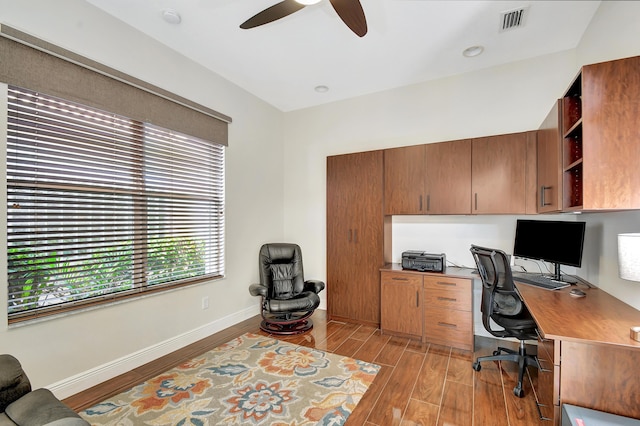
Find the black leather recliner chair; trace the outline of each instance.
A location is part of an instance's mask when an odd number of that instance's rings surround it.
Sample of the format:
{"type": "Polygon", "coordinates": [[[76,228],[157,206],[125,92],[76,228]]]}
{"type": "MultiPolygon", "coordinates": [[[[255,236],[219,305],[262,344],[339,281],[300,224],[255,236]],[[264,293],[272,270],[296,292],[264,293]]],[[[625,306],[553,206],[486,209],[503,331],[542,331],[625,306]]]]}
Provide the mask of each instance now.
{"type": "Polygon", "coordinates": [[[318,293],[325,288],[324,282],[317,280],[304,280],[302,256],[300,247],[296,244],[286,243],[271,243],[262,245],[259,254],[259,262],[260,284],[250,284],[249,290],[251,295],[262,297],[262,316],[261,329],[266,332],[274,334],[297,334],[305,332],[313,327],[313,323],[309,318],[320,303],[318,293]]]}
{"type": "Polygon", "coordinates": [[[59,400],[48,390],[43,388],[32,391],[30,382],[17,359],[9,354],[0,354],[0,426],[19,426],[23,425],[34,426],[89,426],[89,424],[67,406],[59,400]]]}

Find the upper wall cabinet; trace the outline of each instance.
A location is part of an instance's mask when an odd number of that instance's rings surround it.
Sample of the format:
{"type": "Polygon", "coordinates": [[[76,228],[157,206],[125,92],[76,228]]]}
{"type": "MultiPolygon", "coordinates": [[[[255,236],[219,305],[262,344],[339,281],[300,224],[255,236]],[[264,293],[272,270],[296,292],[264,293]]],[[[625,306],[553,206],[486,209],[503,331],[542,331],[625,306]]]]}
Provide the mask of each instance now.
{"type": "Polygon", "coordinates": [[[389,215],[416,214],[424,214],[425,205],[424,186],[426,173],[425,152],[425,144],[384,150],[384,214],[389,215]]]}
{"type": "Polygon", "coordinates": [[[472,140],[472,213],[477,214],[524,214],[535,213],[536,183],[536,132],[526,132],[511,134],[485,137],[472,140]]]}
{"type": "Polygon", "coordinates": [[[640,113],[640,56],[584,66],[563,98],[563,186],[563,210],[616,210],[640,208],[640,169],[637,162],[640,157],[640,131],[637,124],[640,113]]]}
{"type": "Polygon", "coordinates": [[[426,205],[426,214],[471,214],[471,140],[460,140],[426,145],[426,179],[425,183],[426,205]]]}
{"type": "Polygon", "coordinates": [[[538,213],[543,213],[556,212],[562,210],[562,175],[561,171],[562,165],[562,145],[561,147],[562,136],[560,128],[562,106],[562,100],[557,100],[542,124],[537,135],[537,209],[538,213]]]}
{"type": "Polygon", "coordinates": [[[420,214],[471,214],[471,140],[454,141],[389,149],[384,151],[385,169],[385,215],[420,214]]]}

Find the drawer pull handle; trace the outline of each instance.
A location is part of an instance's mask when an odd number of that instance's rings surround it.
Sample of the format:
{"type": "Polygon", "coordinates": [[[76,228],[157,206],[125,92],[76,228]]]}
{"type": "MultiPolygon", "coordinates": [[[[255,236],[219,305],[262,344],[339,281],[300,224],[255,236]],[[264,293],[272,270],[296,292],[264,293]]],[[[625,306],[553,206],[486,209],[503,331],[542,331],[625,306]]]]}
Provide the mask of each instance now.
{"type": "Polygon", "coordinates": [[[439,297],[436,299],[444,301],[450,301],[455,302],[458,300],[455,298],[443,297],[439,297]]]}
{"type": "Polygon", "coordinates": [[[454,283],[449,282],[437,281],[436,284],[446,286],[456,286],[456,284],[454,283]]]}
{"type": "Polygon", "coordinates": [[[396,277],[392,277],[392,280],[401,281],[408,281],[408,278],[396,277]]]}
{"type": "Polygon", "coordinates": [[[443,322],[438,322],[439,327],[440,326],[452,328],[457,328],[457,326],[458,325],[449,323],[443,322]]]}

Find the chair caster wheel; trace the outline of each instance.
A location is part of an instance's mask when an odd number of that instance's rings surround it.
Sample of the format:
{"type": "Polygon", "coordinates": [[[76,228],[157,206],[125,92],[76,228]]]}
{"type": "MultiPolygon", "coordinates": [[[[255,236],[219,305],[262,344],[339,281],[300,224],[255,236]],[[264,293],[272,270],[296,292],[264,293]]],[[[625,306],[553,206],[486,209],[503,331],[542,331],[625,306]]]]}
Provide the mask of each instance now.
{"type": "Polygon", "coordinates": [[[476,371],[480,371],[481,369],[481,364],[477,361],[473,363],[472,368],[476,371]]]}
{"type": "Polygon", "coordinates": [[[521,386],[516,386],[513,391],[514,395],[520,398],[523,398],[524,396],[524,392],[521,386]]]}

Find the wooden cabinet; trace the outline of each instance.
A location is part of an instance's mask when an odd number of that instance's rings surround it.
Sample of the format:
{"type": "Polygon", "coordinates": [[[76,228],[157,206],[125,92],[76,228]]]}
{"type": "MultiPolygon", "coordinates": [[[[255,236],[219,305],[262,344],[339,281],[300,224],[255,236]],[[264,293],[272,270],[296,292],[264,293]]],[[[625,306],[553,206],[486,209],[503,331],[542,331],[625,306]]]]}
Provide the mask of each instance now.
{"type": "Polygon", "coordinates": [[[485,137],[472,140],[472,213],[477,214],[519,214],[536,213],[535,191],[536,157],[535,143],[536,137],[535,131],[485,137]]]}
{"type": "Polygon", "coordinates": [[[400,272],[388,272],[382,271],[381,276],[381,327],[382,332],[389,332],[415,338],[421,339],[423,334],[422,324],[423,325],[422,287],[423,281],[422,276],[402,273],[400,272]]]}
{"type": "Polygon", "coordinates": [[[472,281],[468,279],[455,278],[444,275],[442,276],[425,276],[423,284],[425,309],[424,316],[424,337],[426,341],[455,347],[466,350],[473,351],[473,331],[472,294],[472,281]]]}
{"type": "Polygon", "coordinates": [[[421,339],[421,341],[456,347],[465,350],[473,351],[474,344],[472,299],[473,279],[442,274],[404,270],[397,264],[391,264],[384,267],[380,272],[381,302],[381,332],[421,339]]]}
{"type": "Polygon", "coordinates": [[[561,126],[562,100],[557,100],[542,124],[537,135],[537,213],[543,213],[556,212],[562,209],[563,192],[562,177],[562,148],[561,143],[562,139],[561,126]]]}
{"type": "Polygon", "coordinates": [[[459,140],[425,145],[426,152],[425,209],[427,214],[471,214],[471,140],[459,140]]]}
{"type": "Polygon", "coordinates": [[[384,150],[384,166],[385,170],[384,181],[384,211],[386,215],[415,214],[424,214],[426,209],[424,191],[426,174],[425,151],[425,145],[418,145],[384,150]]]}
{"type": "Polygon", "coordinates": [[[471,140],[461,140],[389,149],[384,151],[385,171],[385,214],[390,215],[413,214],[471,214],[471,140]]]}
{"type": "Polygon", "coordinates": [[[611,210],[640,208],[640,169],[637,164],[640,153],[640,133],[637,126],[637,118],[640,114],[640,56],[584,66],[563,97],[563,158],[564,210],[611,210]]]}
{"type": "Polygon", "coordinates": [[[349,320],[379,326],[380,320],[380,299],[379,270],[385,262],[384,247],[386,230],[388,247],[391,247],[390,225],[389,218],[383,216],[383,151],[372,151],[360,153],[327,157],[327,307],[330,318],[349,320]]]}

